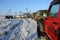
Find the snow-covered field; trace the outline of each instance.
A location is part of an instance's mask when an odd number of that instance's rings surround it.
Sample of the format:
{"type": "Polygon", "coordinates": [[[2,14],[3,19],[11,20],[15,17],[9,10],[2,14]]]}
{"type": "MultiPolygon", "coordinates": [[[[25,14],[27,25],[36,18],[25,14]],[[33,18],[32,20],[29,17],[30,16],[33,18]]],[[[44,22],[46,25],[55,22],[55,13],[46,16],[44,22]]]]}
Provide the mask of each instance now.
{"type": "Polygon", "coordinates": [[[35,21],[31,19],[9,19],[11,20],[6,19],[5,20],[1,20],[0,23],[0,40],[38,40],[37,33],[37,25],[36,21],[35,21]]]}

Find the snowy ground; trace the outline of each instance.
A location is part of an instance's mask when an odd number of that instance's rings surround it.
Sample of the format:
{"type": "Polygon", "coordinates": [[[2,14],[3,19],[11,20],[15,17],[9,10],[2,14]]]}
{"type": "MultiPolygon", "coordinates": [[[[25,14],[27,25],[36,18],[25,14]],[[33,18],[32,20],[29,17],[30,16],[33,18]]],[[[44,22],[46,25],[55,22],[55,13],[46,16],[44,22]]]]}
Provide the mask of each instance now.
{"type": "Polygon", "coordinates": [[[38,40],[37,33],[37,25],[36,21],[35,21],[31,19],[14,19],[10,20],[12,19],[8,20],[6,19],[1,21],[0,22],[0,40],[38,40]]]}

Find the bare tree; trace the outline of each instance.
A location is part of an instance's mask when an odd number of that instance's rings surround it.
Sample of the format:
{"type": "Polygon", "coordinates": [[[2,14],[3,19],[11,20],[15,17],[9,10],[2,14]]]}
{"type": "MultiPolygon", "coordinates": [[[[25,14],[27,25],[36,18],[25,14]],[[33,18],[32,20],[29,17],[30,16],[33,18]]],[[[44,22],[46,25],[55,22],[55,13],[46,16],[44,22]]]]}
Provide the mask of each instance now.
{"type": "Polygon", "coordinates": [[[11,15],[11,9],[9,9],[9,15],[11,15]]]}

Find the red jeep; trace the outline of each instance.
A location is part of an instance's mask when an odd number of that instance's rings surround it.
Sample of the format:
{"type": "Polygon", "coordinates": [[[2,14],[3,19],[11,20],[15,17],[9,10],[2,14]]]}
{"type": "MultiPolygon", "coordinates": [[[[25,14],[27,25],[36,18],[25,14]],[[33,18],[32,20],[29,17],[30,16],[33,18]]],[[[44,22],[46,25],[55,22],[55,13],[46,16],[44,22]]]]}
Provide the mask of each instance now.
{"type": "MultiPolygon", "coordinates": [[[[41,31],[39,31],[38,35],[39,34],[39,36],[41,37],[41,36],[44,36],[46,38],[46,40],[60,40],[60,0],[55,0],[51,2],[50,6],[49,6],[48,13],[47,13],[47,17],[45,19],[41,20],[41,23],[40,24],[43,25],[43,30],[44,30],[44,32],[41,31]]],[[[42,28],[40,27],[40,28],[42,28]]],[[[40,30],[41,30],[41,29],[40,30]]]]}

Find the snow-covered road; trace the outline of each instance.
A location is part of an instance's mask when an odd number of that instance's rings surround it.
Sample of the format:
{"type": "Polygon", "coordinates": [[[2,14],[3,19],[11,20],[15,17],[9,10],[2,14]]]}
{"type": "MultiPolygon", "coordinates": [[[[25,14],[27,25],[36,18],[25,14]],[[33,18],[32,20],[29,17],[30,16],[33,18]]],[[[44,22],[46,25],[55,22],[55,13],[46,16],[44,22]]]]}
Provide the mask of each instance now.
{"type": "Polygon", "coordinates": [[[35,21],[31,19],[17,19],[7,20],[8,19],[0,21],[0,40],[38,40],[37,33],[37,25],[36,21],[35,21]]]}

